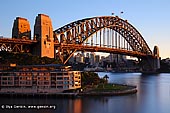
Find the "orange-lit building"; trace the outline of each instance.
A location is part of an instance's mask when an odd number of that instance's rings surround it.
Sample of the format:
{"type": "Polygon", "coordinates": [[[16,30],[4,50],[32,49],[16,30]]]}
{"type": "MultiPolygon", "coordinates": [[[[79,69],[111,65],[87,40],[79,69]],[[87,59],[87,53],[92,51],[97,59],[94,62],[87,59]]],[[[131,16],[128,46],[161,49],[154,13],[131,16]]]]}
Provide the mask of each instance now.
{"type": "Polygon", "coordinates": [[[16,93],[52,93],[50,94],[56,93],[60,93],[66,90],[75,89],[81,88],[81,72],[79,71],[72,71],[70,66],[67,66],[55,64],[49,64],[47,65],[37,65],[17,66],[13,65],[9,66],[0,66],[0,92],[11,93],[9,92],[16,93]]]}

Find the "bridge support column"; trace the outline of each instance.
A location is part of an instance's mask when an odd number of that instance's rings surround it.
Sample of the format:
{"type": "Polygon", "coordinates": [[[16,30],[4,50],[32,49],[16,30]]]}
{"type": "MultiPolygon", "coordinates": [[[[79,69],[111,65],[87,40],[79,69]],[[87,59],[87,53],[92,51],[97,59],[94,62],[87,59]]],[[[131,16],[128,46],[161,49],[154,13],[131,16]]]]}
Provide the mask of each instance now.
{"type": "Polygon", "coordinates": [[[19,17],[17,17],[14,21],[12,31],[12,38],[21,39],[27,39],[31,40],[31,31],[29,21],[27,19],[19,17]]]}
{"type": "Polygon", "coordinates": [[[154,70],[156,70],[160,69],[160,58],[157,58],[157,57],[153,59],[153,64],[154,70]]]}
{"type": "Polygon", "coordinates": [[[154,56],[148,56],[144,58],[140,59],[140,65],[142,69],[142,72],[156,72],[160,67],[160,63],[159,50],[157,46],[156,47],[155,45],[154,50],[153,52],[154,56]]]}
{"type": "Polygon", "coordinates": [[[153,66],[152,63],[153,65],[153,60],[151,56],[149,56],[139,59],[139,64],[141,68],[141,72],[151,72],[155,70],[153,70],[153,66]]]}
{"type": "Polygon", "coordinates": [[[38,14],[38,17],[37,15],[34,27],[34,38],[39,42],[35,45],[37,46],[35,47],[33,52],[36,56],[37,55],[41,57],[45,57],[45,56],[50,58],[54,58],[54,41],[53,32],[52,23],[50,17],[46,15],[42,14],[38,14]]]}
{"type": "Polygon", "coordinates": [[[153,66],[155,70],[160,69],[160,63],[159,50],[158,46],[155,46],[153,52],[153,53],[155,57],[153,60],[153,66]]]}

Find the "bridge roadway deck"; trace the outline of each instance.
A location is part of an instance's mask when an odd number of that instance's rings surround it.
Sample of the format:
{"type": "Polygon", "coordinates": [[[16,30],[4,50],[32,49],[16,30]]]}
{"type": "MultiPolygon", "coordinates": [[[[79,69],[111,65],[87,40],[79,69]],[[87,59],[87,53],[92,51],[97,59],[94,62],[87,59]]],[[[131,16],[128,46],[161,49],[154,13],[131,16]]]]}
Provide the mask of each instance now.
{"type": "Polygon", "coordinates": [[[154,57],[153,55],[149,55],[136,51],[131,50],[127,50],[119,48],[111,48],[107,47],[93,46],[88,45],[72,44],[58,44],[56,42],[54,46],[57,47],[59,47],[63,49],[73,50],[77,49],[75,50],[80,51],[97,52],[105,52],[110,53],[121,54],[137,57],[144,57],[149,56],[154,57]]]}
{"type": "Polygon", "coordinates": [[[0,43],[4,43],[17,44],[32,44],[38,42],[36,40],[22,39],[8,38],[0,38],[0,43]]]}

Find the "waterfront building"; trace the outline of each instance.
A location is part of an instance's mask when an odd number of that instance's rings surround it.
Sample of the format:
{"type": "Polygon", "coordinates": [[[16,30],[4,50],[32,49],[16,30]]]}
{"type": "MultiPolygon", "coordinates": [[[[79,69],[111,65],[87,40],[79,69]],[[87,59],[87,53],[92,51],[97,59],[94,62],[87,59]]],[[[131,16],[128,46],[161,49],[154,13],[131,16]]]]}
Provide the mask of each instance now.
{"type": "Polygon", "coordinates": [[[10,93],[8,92],[17,93],[60,93],[67,90],[76,89],[81,88],[81,72],[79,71],[73,71],[71,70],[71,66],[68,66],[56,64],[47,64],[45,65],[35,65],[17,66],[13,65],[9,66],[0,66],[0,93],[10,93]]]}

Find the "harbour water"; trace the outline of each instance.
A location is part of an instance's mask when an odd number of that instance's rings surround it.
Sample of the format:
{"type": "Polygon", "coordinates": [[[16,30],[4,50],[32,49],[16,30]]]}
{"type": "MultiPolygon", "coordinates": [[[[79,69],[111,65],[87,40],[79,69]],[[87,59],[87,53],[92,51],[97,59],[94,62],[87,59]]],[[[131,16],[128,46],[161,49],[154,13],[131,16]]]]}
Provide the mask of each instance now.
{"type": "Polygon", "coordinates": [[[0,97],[0,113],[16,113],[20,112],[27,113],[35,113],[33,112],[40,113],[169,113],[170,111],[170,74],[161,73],[161,74],[144,75],[140,73],[110,73],[98,72],[99,76],[102,77],[106,74],[109,76],[109,82],[111,83],[115,83],[132,85],[136,85],[138,90],[139,91],[135,94],[131,95],[119,96],[114,96],[92,97],[88,97],[66,98],[50,98],[46,97],[42,98],[20,98],[12,97],[12,96],[8,98],[2,97],[0,97]]]}

